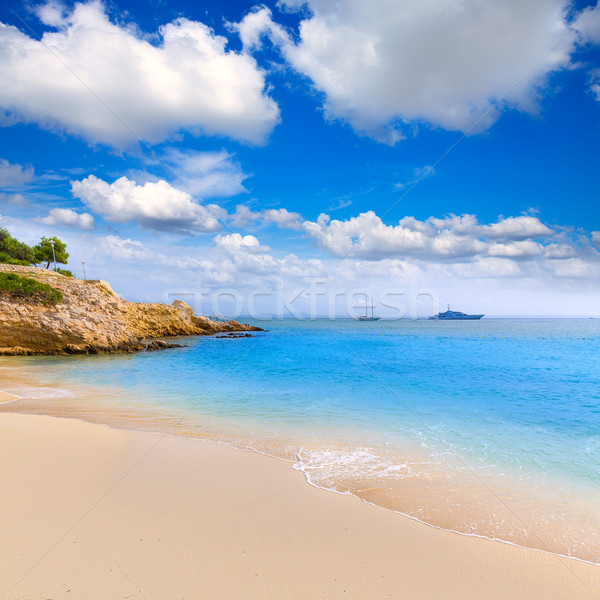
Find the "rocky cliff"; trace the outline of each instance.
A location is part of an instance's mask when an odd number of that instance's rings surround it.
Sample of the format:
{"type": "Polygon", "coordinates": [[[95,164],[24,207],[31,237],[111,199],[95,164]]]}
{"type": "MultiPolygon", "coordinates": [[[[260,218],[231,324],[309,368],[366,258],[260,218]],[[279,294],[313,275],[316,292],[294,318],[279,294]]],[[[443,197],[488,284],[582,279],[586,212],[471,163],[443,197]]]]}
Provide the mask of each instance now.
{"type": "Polygon", "coordinates": [[[261,330],[235,321],[223,323],[194,315],[192,308],[178,299],[171,305],[155,303],[135,303],[121,299],[106,282],[69,278],[45,269],[0,264],[0,272],[12,272],[52,286],[63,294],[62,300],[55,305],[45,305],[0,293],[0,354],[23,355],[46,354],[82,354],[106,352],[128,352],[145,349],[142,339],[188,335],[207,335],[223,332],[261,330]]]}

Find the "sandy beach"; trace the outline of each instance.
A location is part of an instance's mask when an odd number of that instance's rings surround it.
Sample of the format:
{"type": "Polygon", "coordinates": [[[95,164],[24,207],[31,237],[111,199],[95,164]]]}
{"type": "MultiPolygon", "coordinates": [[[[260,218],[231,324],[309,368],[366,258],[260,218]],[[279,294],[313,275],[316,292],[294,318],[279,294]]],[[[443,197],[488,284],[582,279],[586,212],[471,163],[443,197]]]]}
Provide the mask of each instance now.
{"type": "Polygon", "coordinates": [[[196,598],[227,599],[305,598],[500,599],[588,599],[600,597],[600,567],[498,542],[444,532],[350,497],[312,488],[288,462],[225,447],[212,442],[124,431],[67,419],[30,415],[0,414],[0,474],[3,492],[0,498],[1,562],[0,594],[2,598],[35,600],[39,599],[196,598]]]}

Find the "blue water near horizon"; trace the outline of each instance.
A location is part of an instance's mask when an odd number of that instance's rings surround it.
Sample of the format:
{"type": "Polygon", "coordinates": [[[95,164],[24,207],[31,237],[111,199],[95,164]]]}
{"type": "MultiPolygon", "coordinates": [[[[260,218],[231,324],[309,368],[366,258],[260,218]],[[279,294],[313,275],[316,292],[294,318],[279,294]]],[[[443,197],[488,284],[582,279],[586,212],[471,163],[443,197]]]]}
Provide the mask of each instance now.
{"type": "MultiPolygon", "coordinates": [[[[501,490],[522,484],[523,489],[538,486],[545,496],[556,492],[557,503],[573,493],[573,501],[598,498],[600,486],[600,319],[483,319],[479,321],[402,321],[291,320],[254,322],[270,332],[243,339],[187,338],[188,348],[143,354],[75,357],[37,357],[24,360],[41,369],[48,383],[70,382],[77,385],[98,386],[121,395],[124,389],[142,406],[193,415],[196,422],[230,423],[233,431],[243,432],[244,444],[263,450],[275,444],[291,447],[300,468],[312,483],[333,489],[355,491],[361,497],[427,520],[429,506],[416,506],[427,493],[450,497],[458,480],[468,497],[481,496],[481,486],[501,490]],[[405,484],[430,480],[429,472],[443,473],[408,500],[405,484]],[[480,488],[477,493],[467,490],[471,482],[480,488]]],[[[434,524],[455,529],[449,521],[462,510],[431,513],[434,524]]],[[[594,507],[582,519],[593,540],[599,539],[594,507]]],[[[511,500],[529,516],[529,508],[512,494],[511,500]]],[[[559,553],[578,556],[577,548],[559,553]]],[[[505,534],[509,542],[517,533],[505,534]]],[[[476,534],[478,525],[468,525],[476,534]]]]}

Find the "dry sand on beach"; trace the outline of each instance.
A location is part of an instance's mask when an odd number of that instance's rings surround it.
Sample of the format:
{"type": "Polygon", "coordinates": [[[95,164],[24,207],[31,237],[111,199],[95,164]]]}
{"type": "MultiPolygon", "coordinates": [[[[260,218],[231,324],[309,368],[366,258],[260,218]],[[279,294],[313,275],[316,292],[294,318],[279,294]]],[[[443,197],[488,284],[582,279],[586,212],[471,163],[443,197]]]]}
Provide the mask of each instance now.
{"type": "Polygon", "coordinates": [[[239,451],[211,442],[116,430],[79,421],[32,415],[0,414],[0,566],[0,598],[36,600],[179,599],[372,599],[393,598],[422,600],[437,599],[589,600],[600,597],[600,567],[491,541],[441,531],[349,497],[313,488],[288,463],[254,453],[239,451]]]}

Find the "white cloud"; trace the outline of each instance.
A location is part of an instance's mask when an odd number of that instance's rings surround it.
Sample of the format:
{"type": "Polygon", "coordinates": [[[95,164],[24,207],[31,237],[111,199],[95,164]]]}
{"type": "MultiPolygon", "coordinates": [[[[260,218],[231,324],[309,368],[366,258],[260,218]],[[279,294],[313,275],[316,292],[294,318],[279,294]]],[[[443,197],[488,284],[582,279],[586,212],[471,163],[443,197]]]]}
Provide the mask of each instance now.
{"type": "Polygon", "coordinates": [[[545,246],[544,251],[544,257],[551,259],[559,259],[561,260],[574,257],[576,254],[576,250],[573,246],[566,244],[562,244],[552,243],[545,246]]]}
{"type": "Polygon", "coordinates": [[[599,246],[600,246],[600,231],[592,231],[591,234],[591,236],[593,243],[599,246]]]}
{"type": "Polygon", "coordinates": [[[425,249],[426,241],[422,233],[401,226],[393,227],[386,226],[372,210],[345,221],[333,220],[327,215],[321,213],[316,222],[305,221],[304,226],[305,232],[310,238],[314,239],[321,248],[338,257],[353,256],[380,256],[412,252],[425,249]]]}
{"type": "Polygon", "coordinates": [[[462,279],[473,279],[520,278],[524,275],[521,264],[507,258],[491,257],[477,258],[473,261],[446,265],[434,265],[432,270],[433,274],[462,279]]]}
{"type": "Polygon", "coordinates": [[[547,236],[552,234],[552,230],[542,223],[537,217],[529,216],[521,216],[519,217],[510,217],[501,219],[497,222],[488,226],[483,226],[479,232],[487,237],[515,240],[522,240],[539,237],[547,236]]]}
{"type": "Polygon", "coordinates": [[[11,163],[4,159],[0,159],[0,188],[13,188],[22,186],[32,180],[34,176],[34,168],[30,165],[24,167],[20,165],[11,163]]]}
{"type": "Polygon", "coordinates": [[[23,195],[19,193],[9,194],[4,193],[0,193],[0,203],[10,204],[17,205],[25,206],[29,204],[29,201],[23,195]]]}
{"type": "MultiPolygon", "coordinates": [[[[301,21],[296,41],[283,27],[273,21],[271,13],[265,6],[249,14],[236,26],[248,52],[259,47],[265,34],[280,48],[286,60],[299,72],[309,78],[317,89],[325,94],[325,109],[328,116],[348,121],[357,131],[394,144],[416,123],[425,122],[451,130],[469,131],[477,120],[482,119],[472,131],[487,129],[505,107],[513,107],[523,111],[535,111],[539,92],[549,73],[570,66],[572,53],[577,42],[577,32],[569,31],[565,16],[569,5],[566,0],[506,0],[499,2],[428,0],[417,2],[413,0],[309,0],[305,2],[312,14],[301,21]]],[[[287,8],[301,8],[300,2],[287,1],[287,8]]]]}
{"type": "Polygon", "coordinates": [[[418,167],[414,168],[412,177],[410,180],[403,182],[399,182],[395,184],[395,189],[403,189],[414,185],[436,174],[434,167],[429,165],[426,165],[422,167],[418,167]]]}
{"type": "Polygon", "coordinates": [[[44,4],[41,5],[36,8],[36,13],[41,22],[47,25],[55,27],[60,27],[64,22],[66,17],[65,12],[65,7],[59,2],[52,0],[44,4]]]}
{"type": "Polygon", "coordinates": [[[233,225],[237,227],[245,227],[252,223],[259,221],[267,224],[272,223],[276,224],[280,229],[290,229],[299,231],[303,230],[302,217],[299,213],[289,211],[285,208],[275,209],[266,209],[262,211],[253,211],[246,205],[238,205],[235,212],[230,218],[233,225]]]}
{"type": "MultiPolygon", "coordinates": [[[[528,240],[526,241],[520,241],[505,243],[494,243],[489,246],[486,253],[490,256],[517,259],[527,259],[542,255],[544,251],[544,247],[539,243],[528,240]]],[[[558,254],[555,258],[559,258],[558,254]]]]}
{"type": "Polygon", "coordinates": [[[40,223],[46,225],[56,226],[84,230],[91,230],[95,228],[95,222],[93,216],[87,213],[81,213],[81,214],[69,209],[55,208],[50,210],[48,216],[36,220],[40,223]]]}
{"type": "Polygon", "coordinates": [[[181,18],[158,28],[158,44],[149,44],[133,26],[118,26],[109,21],[100,2],[93,1],[86,4],[76,4],[70,14],[63,16],[61,5],[54,2],[39,9],[38,14],[44,23],[59,30],[44,33],[40,42],[29,37],[13,26],[0,24],[0,106],[9,116],[9,121],[33,122],[45,128],[63,130],[83,137],[90,142],[124,147],[136,142],[138,136],[152,142],[160,141],[179,129],[210,135],[225,135],[248,143],[263,143],[279,119],[279,110],[275,102],[265,94],[265,77],[252,57],[225,50],[227,41],[202,23],[181,18]]]}
{"type": "MultiPolygon", "coordinates": [[[[423,316],[445,308],[446,301],[465,312],[484,312],[488,315],[597,315],[600,304],[600,253],[585,239],[563,229],[559,236],[553,235],[552,240],[560,239],[560,243],[543,241],[545,252],[528,260],[476,255],[450,261],[428,256],[383,257],[377,260],[314,258],[310,255],[280,254],[275,250],[268,251],[256,236],[220,235],[221,245],[204,237],[184,245],[170,245],[148,232],[140,232],[140,240],[68,229],[60,236],[67,244],[71,257],[69,267],[82,276],[80,261],[84,260],[88,278],[106,279],[120,295],[133,300],[172,302],[174,293],[193,294],[185,297],[200,314],[236,314],[223,298],[223,291],[237,293],[242,311],[252,308],[263,314],[286,314],[289,306],[293,312],[310,315],[315,301],[318,315],[336,314],[340,316],[357,315],[365,294],[375,299],[376,313],[384,317],[415,316],[416,294],[432,294],[419,314],[423,316]],[[570,246],[575,255],[567,259],[547,258],[561,246],[570,246]]],[[[47,227],[32,221],[0,216],[0,225],[7,228],[14,236],[30,244],[36,244],[42,235],[48,235],[47,227]]],[[[422,235],[430,239],[438,233],[432,225],[422,235]]],[[[493,240],[487,245],[513,242],[493,240]]]]}
{"type": "Polygon", "coordinates": [[[152,260],[156,260],[156,255],[154,252],[150,253],[148,251],[140,241],[127,238],[123,239],[115,235],[110,235],[97,238],[95,246],[100,254],[107,255],[118,260],[130,261],[135,260],[152,258],[152,260]]]}
{"type": "MultiPolygon", "coordinates": [[[[220,267],[223,272],[229,273],[230,279],[251,280],[253,276],[268,277],[297,277],[301,278],[315,276],[322,276],[324,272],[322,261],[314,259],[302,260],[292,253],[281,258],[277,258],[267,253],[270,249],[262,245],[256,237],[250,235],[242,236],[238,233],[215,236],[215,244],[228,255],[228,260],[220,263],[220,267]]],[[[265,283],[260,279],[254,279],[255,284],[265,283]]]]}
{"type": "Polygon", "coordinates": [[[246,205],[241,204],[236,207],[236,211],[230,218],[233,225],[240,228],[247,227],[251,223],[255,222],[261,218],[261,213],[253,211],[246,205]]]}
{"type": "Polygon", "coordinates": [[[219,247],[229,252],[236,252],[242,250],[254,252],[267,250],[269,249],[261,245],[257,238],[251,235],[242,236],[241,234],[237,233],[219,235],[215,237],[215,244],[219,247]]]}
{"type": "Polygon", "coordinates": [[[275,223],[280,228],[298,230],[302,230],[301,215],[296,212],[291,212],[284,208],[278,209],[267,209],[262,212],[262,217],[265,221],[275,223]]]}
{"type": "MultiPolygon", "coordinates": [[[[520,260],[543,255],[545,247],[533,239],[552,236],[553,232],[535,217],[527,216],[502,218],[490,225],[480,225],[474,215],[451,216],[441,219],[431,217],[423,222],[409,216],[402,218],[396,226],[386,225],[372,210],[345,221],[333,220],[326,214],[320,215],[316,222],[305,221],[303,225],[306,235],[315,240],[318,246],[336,257],[362,257],[378,260],[387,256],[408,256],[425,260],[466,260],[476,257],[505,257],[520,260]]],[[[553,258],[566,257],[564,251],[554,253],[553,258]]]]}
{"type": "Polygon", "coordinates": [[[178,180],[173,183],[201,198],[228,197],[247,192],[242,183],[247,176],[243,172],[239,163],[233,160],[233,156],[225,151],[213,152],[205,152],[183,151],[172,149],[166,153],[165,160],[172,168],[178,180]]]}
{"type": "Polygon", "coordinates": [[[348,198],[338,198],[336,203],[333,204],[326,209],[332,212],[343,209],[343,208],[347,208],[348,206],[352,205],[353,202],[354,201],[348,198]]]}
{"type": "MultiPolygon", "coordinates": [[[[490,225],[480,225],[475,215],[466,214],[461,216],[451,215],[442,219],[431,217],[424,222],[411,225],[420,227],[423,232],[430,224],[439,229],[447,228],[461,234],[467,234],[486,237],[487,238],[509,240],[523,240],[551,235],[553,231],[545,225],[536,217],[526,215],[517,217],[500,218],[497,222],[490,225]]],[[[405,219],[412,219],[411,216],[405,219]]]]}
{"type": "Polygon", "coordinates": [[[94,213],[100,215],[108,221],[123,223],[134,221],[149,229],[182,233],[218,231],[221,227],[219,220],[225,218],[227,214],[221,207],[213,204],[205,206],[197,204],[189,194],[173,187],[165,181],[147,182],[143,185],[137,185],[135,181],[122,177],[110,184],[90,174],[86,179],[71,182],[73,195],[78,198],[94,213]]]}
{"type": "Polygon", "coordinates": [[[438,257],[443,259],[468,258],[473,256],[485,254],[487,249],[485,242],[471,236],[464,236],[450,230],[446,229],[438,233],[426,242],[428,249],[424,252],[433,257],[438,257]]]}
{"type": "Polygon", "coordinates": [[[598,4],[594,7],[588,7],[581,13],[579,21],[577,25],[577,30],[580,34],[584,43],[600,44],[600,4],[598,4]]]}
{"type": "Polygon", "coordinates": [[[590,72],[590,89],[594,96],[595,96],[596,100],[600,102],[600,69],[595,69],[590,72]]]}
{"type": "Polygon", "coordinates": [[[553,262],[549,264],[549,269],[555,277],[574,279],[585,279],[598,280],[600,277],[600,262],[591,262],[578,257],[568,259],[563,261],[553,262]]]}
{"type": "Polygon", "coordinates": [[[243,47],[247,51],[252,51],[261,48],[263,36],[270,35],[278,44],[283,45],[289,42],[288,36],[280,26],[273,22],[271,10],[269,8],[257,6],[245,16],[240,23],[235,24],[231,24],[231,29],[237,31],[242,42],[243,47]]]}

